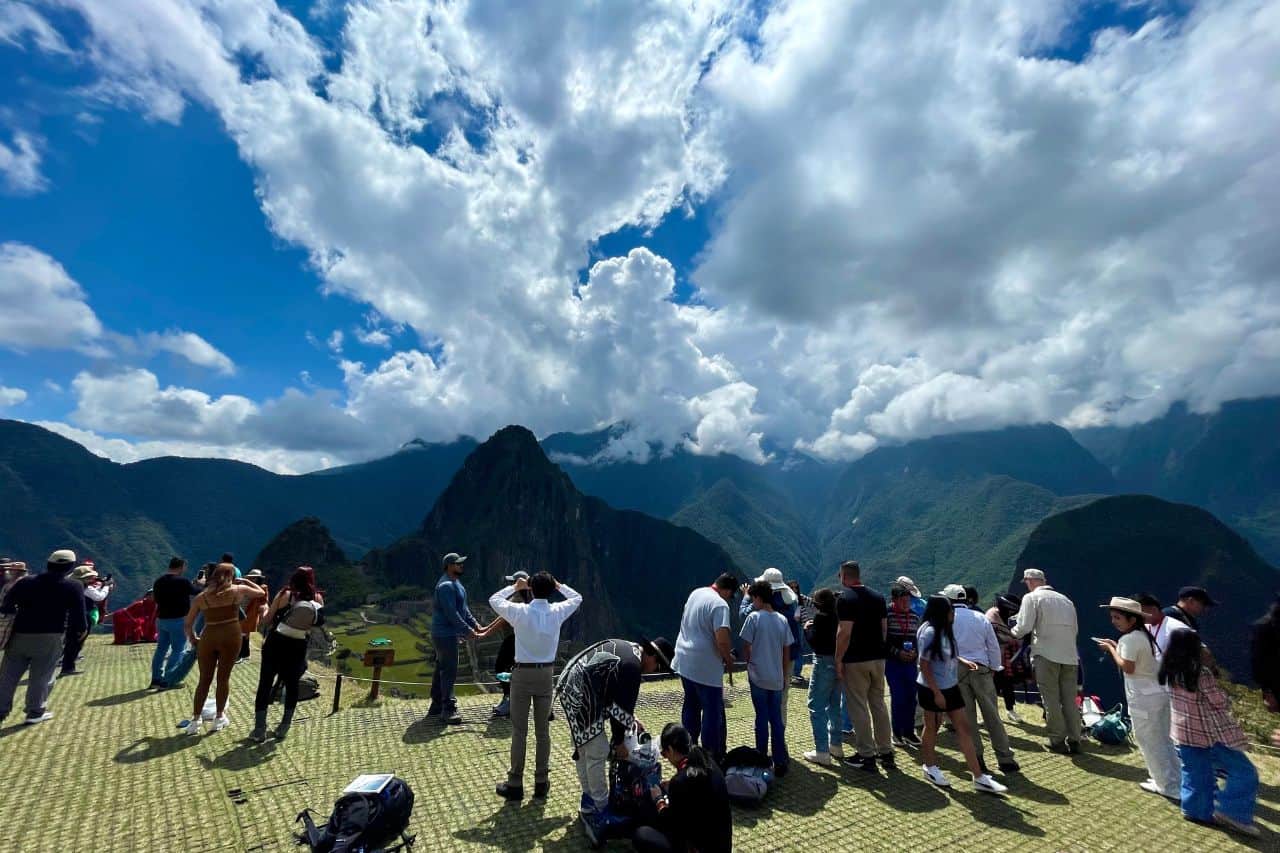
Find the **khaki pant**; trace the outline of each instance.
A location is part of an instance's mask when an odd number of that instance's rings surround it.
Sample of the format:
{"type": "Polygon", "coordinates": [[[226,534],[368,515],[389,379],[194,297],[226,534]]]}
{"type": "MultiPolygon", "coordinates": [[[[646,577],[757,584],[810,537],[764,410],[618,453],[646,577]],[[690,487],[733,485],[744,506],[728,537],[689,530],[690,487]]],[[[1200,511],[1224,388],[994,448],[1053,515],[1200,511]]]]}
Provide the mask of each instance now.
{"type": "Polygon", "coordinates": [[[981,710],[983,721],[991,740],[998,762],[1009,763],[1015,760],[1004,725],[1000,718],[993,671],[985,666],[979,666],[979,670],[973,671],[962,665],[959,669],[958,686],[965,701],[965,712],[969,722],[975,751],[979,761],[983,760],[983,742],[977,722],[977,711],[981,710]]]}
{"type": "Polygon", "coordinates": [[[885,661],[881,660],[845,663],[843,681],[847,711],[852,721],[857,752],[860,757],[865,758],[891,754],[893,750],[890,716],[885,701],[885,661]]]}
{"type": "Polygon", "coordinates": [[[592,738],[577,749],[576,769],[583,792],[590,797],[597,811],[604,809],[608,804],[609,794],[607,762],[610,751],[610,739],[607,735],[611,728],[607,724],[605,731],[592,738]]]}
{"type": "Polygon", "coordinates": [[[1056,663],[1043,657],[1035,657],[1032,662],[1037,684],[1045,709],[1049,741],[1051,745],[1058,746],[1067,741],[1078,743],[1082,737],[1082,723],[1080,713],[1075,703],[1078,666],[1056,663]]]}
{"type": "Polygon", "coordinates": [[[510,686],[510,711],[513,730],[510,755],[509,785],[522,786],[527,744],[530,712],[532,707],[536,742],[534,779],[535,784],[548,781],[549,759],[551,746],[549,730],[549,718],[552,711],[553,687],[553,668],[549,666],[536,668],[516,666],[511,673],[510,686]]]}

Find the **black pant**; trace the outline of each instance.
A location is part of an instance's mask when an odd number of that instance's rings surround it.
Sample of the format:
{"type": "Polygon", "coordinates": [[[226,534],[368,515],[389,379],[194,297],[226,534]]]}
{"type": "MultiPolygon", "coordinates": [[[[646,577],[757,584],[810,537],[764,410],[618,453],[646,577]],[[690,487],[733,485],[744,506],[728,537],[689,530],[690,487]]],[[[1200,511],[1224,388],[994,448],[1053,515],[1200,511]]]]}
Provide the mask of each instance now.
{"type": "MultiPolygon", "coordinates": [[[[513,632],[505,637],[497,653],[494,666],[495,673],[506,672],[511,672],[515,659],[515,636],[513,632]]],[[[510,683],[501,683],[501,689],[504,696],[508,696],[510,691],[510,683]]]]}
{"type": "Polygon", "coordinates": [[[262,647],[259,683],[255,700],[255,711],[264,711],[270,707],[274,685],[278,675],[283,684],[285,709],[293,708],[298,702],[299,681],[306,668],[307,640],[295,639],[273,632],[268,637],[262,647]]]}
{"type": "Polygon", "coordinates": [[[85,635],[77,631],[75,635],[66,637],[64,641],[64,647],[62,661],[62,672],[68,672],[74,671],[77,659],[83,647],[85,639],[85,635]]]}
{"type": "Polygon", "coordinates": [[[1015,684],[1012,676],[1006,671],[1001,671],[993,674],[993,679],[997,692],[1002,697],[1007,710],[1013,710],[1015,703],[1015,684]]]}
{"type": "Polygon", "coordinates": [[[671,838],[652,826],[641,826],[635,832],[632,839],[634,849],[642,853],[658,853],[658,851],[672,851],[677,849],[674,842],[671,838]]]}

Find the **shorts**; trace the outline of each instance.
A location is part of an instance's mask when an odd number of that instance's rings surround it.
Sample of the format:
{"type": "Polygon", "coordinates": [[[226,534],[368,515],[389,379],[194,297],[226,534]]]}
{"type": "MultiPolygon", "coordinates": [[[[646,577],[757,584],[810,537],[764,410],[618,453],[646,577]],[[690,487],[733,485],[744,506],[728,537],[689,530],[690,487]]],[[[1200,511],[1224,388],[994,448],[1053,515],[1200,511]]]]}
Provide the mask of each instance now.
{"type": "Polygon", "coordinates": [[[919,705],[926,712],[943,713],[965,709],[965,701],[957,684],[941,690],[944,702],[944,707],[938,707],[935,702],[933,691],[926,686],[918,685],[917,697],[919,705]]]}

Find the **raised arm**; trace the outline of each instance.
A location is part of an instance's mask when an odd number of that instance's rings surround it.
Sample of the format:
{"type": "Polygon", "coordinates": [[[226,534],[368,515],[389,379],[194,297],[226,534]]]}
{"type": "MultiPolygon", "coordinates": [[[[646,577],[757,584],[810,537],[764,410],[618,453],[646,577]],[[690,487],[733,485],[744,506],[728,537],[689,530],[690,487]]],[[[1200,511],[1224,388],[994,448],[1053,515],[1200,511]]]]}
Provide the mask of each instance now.
{"type": "Polygon", "coordinates": [[[581,604],[583,600],[583,596],[567,584],[557,582],[556,589],[564,596],[565,600],[554,604],[550,606],[551,611],[559,613],[563,612],[566,617],[576,610],[581,604]]]}

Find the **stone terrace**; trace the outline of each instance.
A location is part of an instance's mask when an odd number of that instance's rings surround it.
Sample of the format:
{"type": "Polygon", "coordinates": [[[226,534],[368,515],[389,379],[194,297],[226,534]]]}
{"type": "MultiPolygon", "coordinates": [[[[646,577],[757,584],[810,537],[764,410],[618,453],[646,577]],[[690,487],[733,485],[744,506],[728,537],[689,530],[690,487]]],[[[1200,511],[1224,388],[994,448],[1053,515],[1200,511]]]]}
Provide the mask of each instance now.
{"type": "MultiPolygon", "coordinates": [[[[115,647],[96,637],[87,647],[84,675],[59,682],[50,701],[55,720],[31,728],[20,725],[17,711],[0,730],[0,790],[5,791],[0,827],[0,848],[27,853],[81,851],[248,851],[293,851],[294,817],[307,806],[323,821],[344,785],[361,772],[395,772],[408,780],[418,796],[412,827],[420,850],[587,850],[575,818],[579,793],[562,721],[554,724],[552,795],[545,804],[504,805],[491,791],[505,773],[510,725],[489,719],[490,697],[462,699],[464,725],[446,730],[423,722],[426,701],[387,700],[367,708],[358,685],[346,683],[341,712],[330,715],[332,681],[325,679],[321,699],[303,704],[289,741],[258,746],[247,743],[257,659],[234,670],[229,730],[196,738],[179,734],[174,724],[189,711],[190,688],[156,694],[145,690],[153,646],[115,647]]],[[[1175,806],[1137,789],[1145,774],[1136,751],[1088,746],[1084,755],[1070,758],[1045,753],[1039,728],[1026,724],[1012,733],[1024,774],[1012,777],[1008,798],[972,792],[951,741],[943,740],[943,766],[959,784],[947,793],[924,782],[911,755],[900,752],[899,772],[877,776],[850,769],[820,769],[797,761],[760,810],[736,810],[735,847],[753,851],[827,848],[843,850],[932,849],[1050,851],[1131,850],[1154,843],[1172,850],[1280,850],[1280,759],[1254,755],[1264,780],[1258,814],[1265,835],[1249,846],[1219,831],[1186,824],[1175,806]]],[[[679,697],[674,681],[646,684],[639,716],[653,730],[678,717],[679,697]]],[[[730,722],[730,746],[750,742],[751,707],[740,675],[730,722]]],[[[789,743],[797,756],[810,742],[802,691],[791,691],[789,743]]]]}

